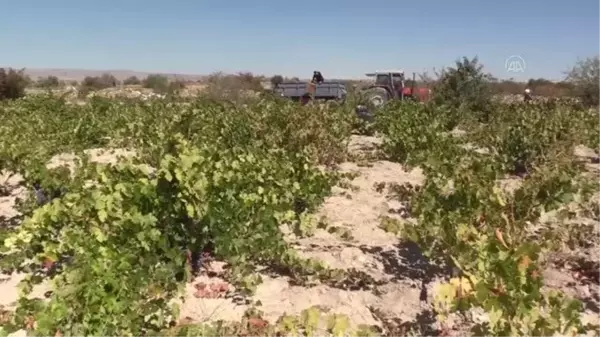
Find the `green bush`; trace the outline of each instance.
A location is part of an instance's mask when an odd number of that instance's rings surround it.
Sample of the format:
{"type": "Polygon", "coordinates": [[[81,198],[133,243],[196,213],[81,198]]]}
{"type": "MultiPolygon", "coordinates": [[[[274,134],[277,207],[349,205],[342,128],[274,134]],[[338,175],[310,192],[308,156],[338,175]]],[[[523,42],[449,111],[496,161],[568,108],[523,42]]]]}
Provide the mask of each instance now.
{"type": "Polygon", "coordinates": [[[11,99],[16,99],[25,96],[25,89],[28,83],[27,78],[24,73],[24,69],[18,71],[11,68],[7,71],[3,68],[0,68],[0,100],[11,99]]]}
{"type": "Polygon", "coordinates": [[[60,86],[60,80],[55,76],[49,76],[47,77],[38,79],[37,83],[36,83],[38,87],[43,88],[56,88],[60,86]]]}
{"type": "Polygon", "coordinates": [[[567,81],[574,86],[574,92],[575,96],[580,98],[584,105],[596,107],[599,105],[600,87],[600,63],[599,56],[594,56],[578,61],[574,67],[568,72],[567,81]]]}
{"type": "Polygon", "coordinates": [[[271,77],[270,81],[273,88],[277,87],[280,84],[284,82],[284,80],[282,76],[280,75],[273,75],[275,76],[271,77]]]}
{"type": "Polygon", "coordinates": [[[478,120],[485,121],[489,117],[491,100],[493,91],[491,85],[493,78],[491,74],[485,72],[477,57],[470,59],[464,56],[461,60],[457,60],[454,67],[450,67],[443,69],[438,75],[438,79],[432,88],[433,94],[433,101],[438,104],[444,104],[460,112],[456,118],[464,118],[468,114],[473,114],[478,120]]]}
{"type": "Polygon", "coordinates": [[[79,96],[86,97],[90,92],[110,88],[118,86],[118,81],[113,75],[109,74],[104,74],[101,76],[94,76],[96,77],[89,76],[85,77],[81,83],[79,87],[79,96]]]}
{"type": "Polygon", "coordinates": [[[184,81],[180,80],[174,80],[176,81],[171,81],[168,86],[167,93],[174,93],[184,89],[186,86],[184,81]]]}
{"type": "Polygon", "coordinates": [[[138,85],[142,83],[136,76],[131,76],[129,77],[123,81],[123,84],[126,85],[138,85]]]}
{"type": "Polygon", "coordinates": [[[85,77],[80,85],[91,90],[99,90],[118,86],[118,81],[113,75],[109,74],[103,74],[102,76],[98,76],[94,77],[89,76],[85,77]]]}
{"type": "Polygon", "coordinates": [[[231,101],[240,102],[246,101],[253,98],[253,93],[262,92],[264,89],[262,85],[262,79],[248,72],[242,72],[235,75],[218,72],[213,74],[209,75],[207,80],[208,84],[207,88],[204,91],[207,96],[218,99],[223,99],[231,101]]]}
{"type": "Polygon", "coordinates": [[[144,88],[152,89],[155,92],[160,93],[164,93],[168,91],[169,87],[169,80],[166,76],[158,74],[152,74],[147,76],[147,78],[143,80],[142,84],[144,88]]]}

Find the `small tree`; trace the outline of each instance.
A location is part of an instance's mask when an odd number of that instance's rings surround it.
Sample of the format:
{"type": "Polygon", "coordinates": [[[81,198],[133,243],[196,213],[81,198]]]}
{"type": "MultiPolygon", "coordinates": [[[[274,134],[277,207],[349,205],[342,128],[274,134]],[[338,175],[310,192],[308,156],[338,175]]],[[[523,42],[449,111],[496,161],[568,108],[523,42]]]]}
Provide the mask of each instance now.
{"type": "Polygon", "coordinates": [[[17,71],[11,68],[7,72],[4,68],[0,68],[0,100],[11,99],[16,99],[25,96],[25,89],[28,83],[28,78],[24,73],[24,69],[17,71]]]}
{"type": "Polygon", "coordinates": [[[150,74],[152,75],[148,75],[146,79],[144,79],[143,83],[143,87],[151,89],[156,92],[163,93],[167,92],[169,88],[169,81],[167,77],[163,75],[157,74],[150,74]]]}
{"type": "Polygon", "coordinates": [[[135,76],[131,76],[123,81],[123,84],[126,85],[137,85],[141,84],[141,80],[139,79],[135,76]]]}
{"type": "Polygon", "coordinates": [[[98,76],[92,77],[88,76],[83,79],[79,88],[79,95],[83,97],[87,96],[91,91],[101,90],[108,88],[115,87],[118,85],[118,81],[113,75],[109,74],[104,74],[98,78],[98,76]]]}
{"type": "Polygon", "coordinates": [[[60,80],[55,76],[48,76],[44,78],[39,78],[37,82],[37,86],[41,88],[56,88],[60,86],[60,80]]]}
{"type": "Polygon", "coordinates": [[[463,56],[462,60],[457,60],[454,67],[449,67],[442,70],[438,75],[438,79],[433,87],[433,99],[435,103],[448,105],[456,109],[460,112],[467,111],[475,113],[480,120],[486,120],[490,112],[490,107],[493,93],[491,84],[495,80],[492,75],[483,71],[483,65],[479,64],[477,56],[472,59],[463,56]]]}
{"type": "Polygon", "coordinates": [[[82,86],[94,90],[99,90],[117,86],[118,81],[113,75],[109,74],[104,74],[99,77],[92,77],[88,76],[84,78],[82,82],[82,86]]]}
{"type": "Polygon", "coordinates": [[[119,83],[119,82],[113,75],[106,73],[102,75],[101,74],[100,81],[101,85],[106,87],[107,88],[112,87],[116,87],[119,83]]]}
{"type": "Polygon", "coordinates": [[[270,80],[271,83],[273,88],[277,87],[279,84],[283,83],[284,80],[282,76],[280,75],[274,75],[270,80]]]}
{"type": "Polygon", "coordinates": [[[235,76],[235,80],[241,85],[241,89],[244,90],[255,90],[259,91],[263,89],[262,83],[261,82],[261,78],[256,76],[250,72],[240,72],[235,76]]]}
{"type": "Polygon", "coordinates": [[[589,57],[583,60],[579,60],[567,74],[566,81],[572,85],[574,95],[580,98],[583,104],[590,106],[598,106],[600,93],[600,64],[599,55],[593,57],[589,57]]]}
{"type": "Polygon", "coordinates": [[[204,94],[211,97],[239,102],[245,101],[250,97],[252,97],[253,92],[260,92],[264,89],[261,78],[256,76],[249,72],[241,72],[237,74],[226,74],[221,72],[217,72],[209,75],[206,79],[207,86],[204,92],[204,94]]]}
{"type": "Polygon", "coordinates": [[[172,93],[182,90],[186,87],[185,82],[181,80],[176,80],[169,83],[167,92],[172,93]]]}

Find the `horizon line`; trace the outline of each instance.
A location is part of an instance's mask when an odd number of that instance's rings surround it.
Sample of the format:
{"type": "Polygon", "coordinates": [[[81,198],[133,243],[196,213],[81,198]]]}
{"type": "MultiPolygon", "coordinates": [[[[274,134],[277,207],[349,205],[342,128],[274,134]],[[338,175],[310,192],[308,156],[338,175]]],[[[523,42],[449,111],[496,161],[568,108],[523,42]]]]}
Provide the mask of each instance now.
{"type": "MultiPolygon", "coordinates": [[[[243,69],[233,72],[229,72],[221,70],[215,70],[208,73],[197,73],[181,71],[154,71],[119,68],[110,69],[94,68],[71,68],[49,67],[30,67],[0,66],[0,68],[11,69],[24,69],[26,73],[28,70],[33,71],[73,71],[106,73],[119,72],[136,73],[148,75],[152,74],[178,76],[201,77],[206,77],[220,73],[226,75],[236,75],[242,73],[250,73],[255,76],[270,78],[279,75],[285,78],[299,78],[299,76],[293,76],[281,74],[261,74],[250,71],[252,70],[243,69]]],[[[519,79],[512,77],[496,77],[494,73],[489,72],[496,80],[503,81],[509,81],[525,83],[531,79],[542,79],[557,83],[564,82],[566,79],[559,79],[540,77],[533,77],[526,79],[519,79]]],[[[337,80],[364,80],[368,77],[366,75],[359,77],[351,77],[333,78],[337,80]]],[[[418,76],[427,72],[422,71],[420,72],[405,72],[408,74],[416,74],[418,76]]],[[[432,71],[436,69],[436,67],[432,67],[432,71]]],[[[57,75],[48,75],[52,77],[57,75]]]]}

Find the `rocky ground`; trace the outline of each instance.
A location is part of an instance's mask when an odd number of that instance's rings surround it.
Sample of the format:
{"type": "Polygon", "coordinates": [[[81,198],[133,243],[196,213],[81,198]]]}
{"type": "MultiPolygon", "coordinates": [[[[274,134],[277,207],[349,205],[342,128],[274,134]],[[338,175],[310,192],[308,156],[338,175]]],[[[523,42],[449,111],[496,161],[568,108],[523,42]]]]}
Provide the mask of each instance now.
{"type": "MultiPolygon", "coordinates": [[[[311,306],[317,305],[324,310],[347,315],[354,324],[365,324],[381,326],[395,324],[405,333],[413,332],[418,335],[431,333],[441,327],[432,314],[432,289],[438,281],[448,276],[446,272],[429,264],[416,247],[400,240],[391,230],[382,228],[382,218],[396,219],[402,222],[412,221],[400,203],[389,198],[387,185],[408,183],[419,186],[424,180],[424,175],[418,168],[406,172],[400,164],[373,159],[342,163],[339,168],[345,172],[353,172],[355,177],[335,188],[333,195],[326,200],[316,215],[321,223],[310,236],[298,237],[290,233],[287,238],[303,256],[317,258],[334,268],[355,269],[371,276],[377,281],[377,285],[367,290],[340,289],[321,284],[311,287],[290,284],[288,278],[265,273],[251,300],[261,302],[260,310],[264,312],[265,319],[274,321],[283,314],[297,314],[311,306]]],[[[211,264],[209,272],[203,274],[187,285],[187,291],[181,305],[181,320],[188,322],[201,322],[220,319],[235,321],[240,319],[250,305],[229,297],[207,298],[203,294],[207,288],[230,287],[221,276],[222,264],[216,262],[211,264]]],[[[561,289],[586,302],[588,319],[597,319],[599,311],[598,284],[579,277],[570,267],[551,263],[545,273],[549,287],[561,289]]],[[[18,215],[13,207],[16,198],[24,193],[23,187],[17,187],[18,177],[13,176],[4,184],[15,186],[9,196],[0,197],[0,216],[5,220],[18,215]]],[[[17,298],[17,284],[22,275],[10,275],[3,278],[0,284],[0,305],[11,308],[17,298]]],[[[376,150],[380,140],[374,137],[353,136],[350,143],[351,152],[363,156],[376,150]]],[[[99,151],[91,151],[92,161],[113,162],[116,154],[99,151]]],[[[462,330],[458,319],[455,326],[444,327],[451,330],[450,334],[460,335],[462,330]]],[[[588,260],[597,261],[597,245],[590,250],[588,260]]],[[[68,156],[56,157],[53,165],[68,162],[68,156]]],[[[42,296],[45,290],[43,285],[35,291],[34,296],[42,296]]]]}

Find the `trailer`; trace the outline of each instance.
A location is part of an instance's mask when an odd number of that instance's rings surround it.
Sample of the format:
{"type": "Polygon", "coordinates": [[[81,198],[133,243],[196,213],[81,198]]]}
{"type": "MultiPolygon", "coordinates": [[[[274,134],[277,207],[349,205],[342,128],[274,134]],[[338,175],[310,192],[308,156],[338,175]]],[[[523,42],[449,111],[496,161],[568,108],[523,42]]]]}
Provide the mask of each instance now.
{"type": "Polygon", "coordinates": [[[310,99],[321,100],[345,100],[347,93],[347,88],[343,83],[339,82],[301,83],[303,82],[288,82],[286,83],[281,83],[276,86],[275,91],[277,93],[284,97],[299,101],[312,100],[310,99]]]}

